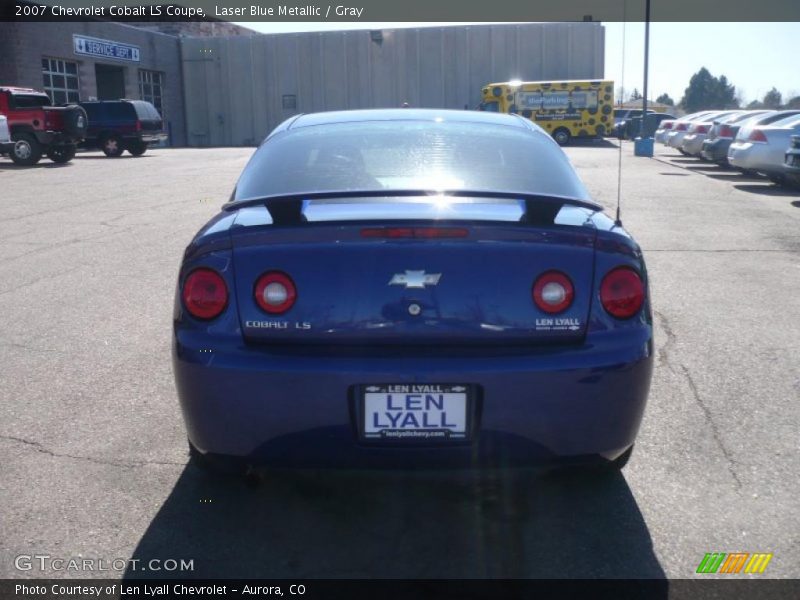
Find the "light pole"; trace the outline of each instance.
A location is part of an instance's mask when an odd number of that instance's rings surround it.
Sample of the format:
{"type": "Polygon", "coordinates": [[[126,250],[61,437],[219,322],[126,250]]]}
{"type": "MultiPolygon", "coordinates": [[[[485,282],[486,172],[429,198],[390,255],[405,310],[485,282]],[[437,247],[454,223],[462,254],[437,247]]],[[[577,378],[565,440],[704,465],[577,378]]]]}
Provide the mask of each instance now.
{"type": "Polygon", "coordinates": [[[642,117],[642,122],[639,135],[634,141],[634,152],[636,156],[640,156],[653,157],[653,151],[654,141],[647,130],[647,108],[648,86],[649,48],[650,1],[651,0],[645,0],[645,33],[644,66],[643,100],[642,117]]]}

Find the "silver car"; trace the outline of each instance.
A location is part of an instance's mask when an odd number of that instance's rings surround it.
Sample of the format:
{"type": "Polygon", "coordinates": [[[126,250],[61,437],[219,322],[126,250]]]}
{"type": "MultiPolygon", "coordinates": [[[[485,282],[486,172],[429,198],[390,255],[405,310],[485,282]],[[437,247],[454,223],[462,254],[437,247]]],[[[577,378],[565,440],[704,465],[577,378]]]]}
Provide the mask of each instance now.
{"type": "Polygon", "coordinates": [[[707,137],[715,121],[737,116],[743,111],[734,110],[716,114],[712,116],[707,116],[694,120],[690,123],[686,133],[681,142],[680,149],[686,154],[694,156],[699,156],[702,149],[703,142],[707,137]]]}
{"type": "Polygon", "coordinates": [[[731,165],[747,174],[761,173],[778,183],[784,182],[785,172],[784,168],[786,151],[791,145],[791,136],[800,134],[800,114],[794,114],[770,124],[744,127],[740,129],[735,140],[728,149],[728,160],[731,165]]]}
{"type": "Polygon", "coordinates": [[[787,183],[796,187],[800,188],[800,135],[792,136],[792,143],[791,147],[787,149],[784,162],[784,171],[787,183]]]}
{"type": "Polygon", "coordinates": [[[701,112],[695,113],[686,116],[676,121],[671,130],[667,135],[665,144],[670,147],[677,149],[682,152],[681,147],[681,143],[688,130],[689,126],[693,121],[706,117],[712,118],[718,111],[705,111],[701,112]]]}
{"type": "Polygon", "coordinates": [[[654,137],[654,141],[657,143],[666,144],[667,136],[672,129],[674,125],[677,121],[677,119],[670,120],[665,120],[660,123],[659,127],[656,131],[654,137]]]}

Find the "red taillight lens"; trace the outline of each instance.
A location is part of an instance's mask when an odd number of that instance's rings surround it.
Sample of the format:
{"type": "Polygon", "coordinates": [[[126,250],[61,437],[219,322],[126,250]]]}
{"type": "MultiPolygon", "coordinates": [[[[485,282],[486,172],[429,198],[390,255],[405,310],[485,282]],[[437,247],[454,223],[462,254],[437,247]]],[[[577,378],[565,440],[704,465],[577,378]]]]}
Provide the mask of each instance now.
{"type": "Polygon", "coordinates": [[[674,122],[672,121],[663,121],[662,124],[663,129],[667,130],[671,130],[674,124],[674,122]]]}
{"type": "Polygon", "coordinates": [[[272,271],[264,274],[257,280],[255,288],[255,300],[261,309],[270,314],[281,314],[289,310],[295,302],[297,295],[296,287],[290,277],[284,273],[276,271],[272,271]]]}
{"type": "Polygon", "coordinates": [[[754,129],[750,134],[748,141],[752,142],[761,143],[767,143],[768,141],[766,136],[762,130],[758,129],[754,129]]]}
{"type": "Polygon", "coordinates": [[[678,123],[676,127],[675,128],[676,131],[683,131],[687,130],[688,124],[684,123],[678,123]]]}
{"type": "Polygon", "coordinates": [[[135,127],[137,132],[141,132],[142,130],[142,124],[140,120],[138,120],[136,121],[136,125],[135,127]]]}
{"type": "Polygon", "coordinates": [[[227,287],[223,278],[217,272],[207,268],[198,268],[190,273],[185,279],[182,293],[183,303],[186,309],[193,317],[203,320],[213,319],[221,314],[227,305],[228,296],[227,287]]]}
{"type": "Polygon", "coordinates": [[[718,137],[723,138],[733,139],[735,135],[733,128],[727,125],[721,125],[719,129],[719,133],[718,137]]]}
{"type": "Polygon", "coordinates": [[[460,238],[465,237],[469,234],[466,228],[420,227],[411,228],[407,227],[375,227],[373,228],[363,228],[360,236],[368,238],[385,238],[389,239],[408,238],[420,238],[424,239],[443,238],[460,238]]]}
{"type": "Polygon", "coordinates": [[[634,316],[640,309],[644,301],[644,285],[638,273],[630,267],[618,267],[609,272],[602,281],[600,288],[600,298],[603,306],[608,313],[617,318],[624,319],[634,316]]]}
{"type": "Polygon", "coordinates": [[[534,284],[532,294],[534,302],[538,308],[545,312],[552,314],[559,313],[567,309],[571,304],[574,298],[574,288],[569,278],[564,274],[558,271],[548,271],[539,276],[534,284]]]}
{"type": "Polygon", "coordinates": [[[704,134],[708,133],[708,126],[704,125],[698,125],[695,130],[695,133],[700,133],[704,134]]]}

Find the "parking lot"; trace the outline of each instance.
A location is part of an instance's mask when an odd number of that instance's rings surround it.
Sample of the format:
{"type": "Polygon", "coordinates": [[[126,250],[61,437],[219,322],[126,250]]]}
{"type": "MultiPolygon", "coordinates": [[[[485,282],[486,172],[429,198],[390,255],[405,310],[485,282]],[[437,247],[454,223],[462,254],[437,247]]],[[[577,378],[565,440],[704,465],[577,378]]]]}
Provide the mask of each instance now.
{"type": "MultiPolygon", "coordinates": [[[[419,472],[276,473],[254,489],[241,482],[211,479],[188,464],[185,434],[172,378],[169,348],[174,288],[181,253],[193,234],[226,200],[252,149],[156,149],[139,158],[106,159],[101,153],[79,154],[70,164],[21,169],[0,158],[0,435],[1,577],[114,576],[118,571],[72,572],[16,568],[18,555],[140,560],[129,575],[220,577],[560,577],[691,578],[706,552],[773,552],[765,577],[800,577],[800,372],[800,193],[697,161],[657,145],[655,158],[634,158],[632,144],[624,142],[622,166],[622,220],[643,247],[649,269],[656,331],[657,363],[647,412],[632,460],[622,475],[556,474],[537,471],[462,475],[419,472]],[[194,560],[192,572],[143,571],[151,559],[194,560]]],[[[617,192],[618,147],[606,142],[565,149],[594,197],[613,214],[617,192]]]]}

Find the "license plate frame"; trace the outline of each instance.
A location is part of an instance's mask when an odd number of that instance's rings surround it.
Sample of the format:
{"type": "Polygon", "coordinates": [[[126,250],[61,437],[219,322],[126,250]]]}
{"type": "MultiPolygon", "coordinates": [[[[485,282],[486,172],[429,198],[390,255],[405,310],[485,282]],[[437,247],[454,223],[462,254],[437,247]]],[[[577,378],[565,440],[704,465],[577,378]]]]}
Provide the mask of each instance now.
{"type": "MultiPolygon", "coordinates": [[[[451,445],[469,443],[473,441],[477,393],[476,386],[468,384],[422,383],[391,383],[389,384],[366,384],[355,386],[355,397],[357,408],[356,422],[359,442],[367,444],[390,445],[442,444],[451,445]],[[432,410],[404,410],[400,405],[405,402],[405,398],[395,398],[395,408],[400,407],[402,413],[416,415],[419,427],[409,426],[394,428],[390,426],[376,428],[374,425],[390,425],[388,418],[382,417],[378,422],[368,427],[368,420],[374,418],[376,402],[375,397],[389,394],[421,396],[418,400],[422,404],[433,403],[432,410]],[[443,414],[460,403],[455,399],[443,399],[443,410],[439,411],[435,404],[440,394],[463,396],[463,412],[456,413],[454,429],[424,426],[433,422],[437,425],[448,424],[454,417],[452,413],[442,421],[443,414]],[[423,414],[428,414],[428,419],[424,420],[423,414]],[[432,394],[433,399],[425,398],[432,394]]],[[[407,417],[397,417],[396,412],[392,414],[399,420],[407,417]]]]}

